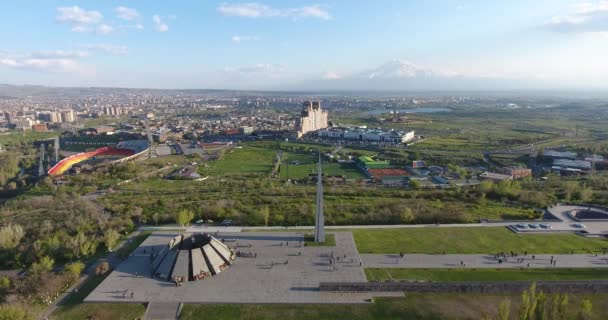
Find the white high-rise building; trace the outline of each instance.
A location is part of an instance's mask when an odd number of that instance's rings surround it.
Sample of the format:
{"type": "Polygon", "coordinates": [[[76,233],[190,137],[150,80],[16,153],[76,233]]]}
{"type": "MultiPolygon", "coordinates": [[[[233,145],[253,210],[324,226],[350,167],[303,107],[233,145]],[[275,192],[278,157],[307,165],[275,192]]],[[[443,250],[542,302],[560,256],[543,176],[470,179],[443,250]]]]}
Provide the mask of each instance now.
{"type": "Polygon", "coordinates": [[[306,133],[320,130],[328,127],[328,115],[327,111],[322,109],[319,101],[312,102],[308,101],[304,103],[304,107],[300,117],[296,124],[296,133],[298,139],[302,137],[306,133]]]}

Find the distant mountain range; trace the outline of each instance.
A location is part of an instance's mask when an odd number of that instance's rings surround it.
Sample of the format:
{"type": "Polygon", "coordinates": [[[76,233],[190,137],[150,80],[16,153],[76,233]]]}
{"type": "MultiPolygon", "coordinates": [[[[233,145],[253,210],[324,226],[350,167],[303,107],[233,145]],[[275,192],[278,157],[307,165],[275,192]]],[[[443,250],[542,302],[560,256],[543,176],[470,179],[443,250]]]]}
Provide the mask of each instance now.
{"type": "Polygon", "coordinates": [[[474,77],[468,77],[455,73],[446,72],[422,67],[405,60],[392,60],[376,68],[341,77],[332,73],[330,77],[322,80],[307,81],[297,85],[301,88],[307,90],[350,90],[357,91],[361,90],[374,91],[457,91],[463,90],[470,91],[473,87],[475,91],[496,90],[533,90],[537,89],[544,90],[554,88],[553,84],[529,79],[474,77]]]}

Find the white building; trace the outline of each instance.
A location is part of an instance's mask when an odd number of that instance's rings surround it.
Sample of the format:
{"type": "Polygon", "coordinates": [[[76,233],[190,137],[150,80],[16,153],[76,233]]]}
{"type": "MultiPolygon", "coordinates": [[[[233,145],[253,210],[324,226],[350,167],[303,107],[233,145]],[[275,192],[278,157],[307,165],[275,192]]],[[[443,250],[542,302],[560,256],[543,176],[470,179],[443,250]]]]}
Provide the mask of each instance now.
{"type": "Polygon", "coordinates": [[[353,140],[382,142],[397,143],[407,143],[415,138],[415,131],[400,131],[377,129],[353,128],[327,128],[319,131],[319,137],[325,137],[329,138],[353,140]]]}
{"type": "Polygon", "coordinates": [[[298,139],[302,137],[306,133],[320,130],[328,127],[328,115],[327,111],[322,109],[319,101],[312,102],[308,101],[304,103],[304,108],[299,119],[296,124],[296,133],[298,139]]]}

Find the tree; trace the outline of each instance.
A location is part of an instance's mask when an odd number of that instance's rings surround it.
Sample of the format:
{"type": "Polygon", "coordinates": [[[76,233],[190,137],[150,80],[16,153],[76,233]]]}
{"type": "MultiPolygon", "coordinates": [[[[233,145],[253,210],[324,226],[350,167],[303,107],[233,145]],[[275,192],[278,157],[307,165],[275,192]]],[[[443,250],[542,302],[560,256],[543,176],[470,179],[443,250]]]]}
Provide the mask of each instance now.
{"type": "Polygon", "coordinates": [[[33,319],[32,315],[28,312],[26,308],[16,304],[0,304],[0,320],[28,320],[33,319]]]}
{"type": "Polygon", "coordinates": [[[10,278],[6,276],[0,278],[0,290],[4,290],[9,288],[11,284],[10,278]]]}
{"type": "Polygon", "coordinates": [[[270,213],[269,210],[270,209],[266,206],[265,206],[260,210],[260,214],[263,220],[265,226],[268,226],[270,213]]]}
{"type": "Polygon", "coordinates": [[[69,274],[75,278],[78,278],[84,269],[85,267],[84,263],[83,263],[79,261],[65,265],[65,271],[69,274]]]}
{"type": "Polygon", "coordinates": [[[577,192],[577,198],[583,202],[586,202],[592,199],[593,194],[593,190],[592,189],[588,187],[584,187],[577,192]]]}
{"type": "Polygon", "coordinates": [[[491,193],[494,189],[494,184],[493,182],[488,180],[483,180],[485,181],[481,181],[477,187],[478,192],[485,194],[491,193]]]}
{"type": "Polygon", "coordinates": [[[500,302],[498,309],[498,320],[510,320],[511,302],[509,298],[506,298],[500,302]]]}
{"type": "Polygon", "coordinates": [[[577,318],[581,320],[586,320],[591,319],[593,315],[592,310],[592,304],[589,298],[583,298],[579,307],[578,314],[577,318]]]}
{"type": "Polygon", "coordinates": [[[36,276],[38,276],[51,271],[53,269],[54,263],[54,259],[48,256],[43,256],[39,261],[32,264],[30,268],[31,273],[36,276]]]}
{"type": "Polygon", "coordinates": [[[20,225],[16,224],[10,224],[0,229],[0,248],[8,249],[12,249],[16,247],[20,242],[23,237],[24,237],[25,233],[23,229],[20,225]]]}
{"type": "Polygon", "coordinates": [[[411,209],[412,208],[405,208],[403,209],[400,214],[400,218],[401,222],[405,222],[408,223],[414,220],[414,215],[411,209]]]}
{"type": "Polygon", "coordinates": [[[537,283],[533,282],[529,289],[523,291],[521,297],[522,301],[519,316],[519,320],[533,320],[536,313],[537,303],[538,303],[536,291],[536,284],[537,283]]]}
{"type": "Polygon", "coordinates": [[[158,212],[154,212],[152,216],[152,218],[155,223],[155,225],[158,225],[159,217],[159,216],[158,212]]]}
{"type": "Polygon", "coordinates": [[[109,229],[105,232],[104,236],[104,240],[105,244],[109,251],[112,251],[112,249],[117,243],[120,237],[119,233],[115,230],[113,229],[109,229]]]}
{"type": "Polygon", "coordinates": [[[537,320],[547,319],[548,317],[548,311],[546,307],[546,303],[547,297],[544,293],[543,291],[540,291],[537,296],[536,310],[535,311],[533,320],[534,319],[539,319],[537,320]]]}
{"type": "Polygon", "coordinates": [[[570,181],[564,184],[564,193],[565,191],[564,198],[567,202],[568,201],[572,200],[575,195],[579,192],[580,187],[577,181],[570,181]]]}
{"type": "Polygon", "coordinates": [[[421,185],[419,181],[417,180],[410,180],[409,183],[410,187],[415,190],[416,190],[420,189],[421,185]]]}
{"type": "Polygon", "coordinates": [[[563,293],[565,294],[561,295],[559,302],[558,310],[559,314],[563,317],[564,316],[569,304],[569,297],[567,293],[563,293]]]}
{"type": "Polygon", "coordinates": [[[175,220],[178,225],[183,226],[187,225],[194,217],[194,213],[189,209],[183,209],[179,211],[178,211],[175,216],[175,220]]]}

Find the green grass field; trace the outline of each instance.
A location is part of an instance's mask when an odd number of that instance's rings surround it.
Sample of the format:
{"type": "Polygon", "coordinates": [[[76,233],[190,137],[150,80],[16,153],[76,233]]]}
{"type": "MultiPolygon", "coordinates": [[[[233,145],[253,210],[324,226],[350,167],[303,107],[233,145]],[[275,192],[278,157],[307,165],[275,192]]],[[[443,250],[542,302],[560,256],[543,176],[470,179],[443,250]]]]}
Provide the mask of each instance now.
{"type": "Polygon", "coordinates": [[[418,269],[396,268],[366,268],[365,271],[368,281],[404,280],[443,281],[526,281],[549,280],[604,280],[608,279],[608,272],[604,269],[538,269],[418,269]]]}
{"type": "Polygon", "coordinates": [[[236,148],[226,153],[222,159],[211,162],[207,169],[203,169],[202,174],[207,174],[220,176],[243,175],[267,175],[271,173],[273,161],[276,155],[276,151],[265,147],[249,145],[245,145],[240,148],[236,148]]]}
{"type": "MultiPolygon", "coordinates": [[[[520,306],[521,297],[517,296],[468,294],[426,294],[408,293],[406,298],[377,298],[370,304],[232,304],[185,304],[180,317],[181,320],[213,319],[218,320],[256,320],[261,319],[302,320],[306,319],[325,320],[343,319],[356,320],[369,320],[380,319],[384,320],[403,319],[431,320],[440,319],[496,319],[499,302],[507,298],[511,301],[511,315],[516,316],[520,306]]],[[[608,294],[588,295],[592,303],[592,316],[589,320],[603,320],[608,312],[608,294]]],[[[569,306],[563,319],[574,319],[582,296],[576,295],[569,295],[569,306]]]]}
{"type": "Polygon", "coordinates": [[[453,254],[457,253],[468,254],[483,254],[515,251],[520,252],[552,254],[565,254],[574,251],[580,253],[586,252],[586,249],[600,251],[608,246],[608,241],[599,239],[586,239],[573,234],[529,234],[525,235],[515,234],[503,227],[494,227],[442,228],[413,228],[391,229],[354,229],[353,234],[360,253],[396,253],[400,252],[413,253],[442,253],[453,254]]]}
{"type": "Polygon", "coordinates": [[[65,307],[60,307],[52,314],[50,319],[63,320],[83,320],[87,319],[104,320],[126,320],[141,319],[145,311],[145,306],[141,304],[113,303],[88,303],[65,307]]]}
{"type": "MultiPolygon", "coordinates": [[[[294,180],[306,178],[311,174],[316,172],[317,165],[316,164],[318,160],[315,155],[294,153],[285,153],[283,156],[282,164],[280,168],[280,178],[284,180],[290,179],[294,180]],[[299,164],[292,164],[293,161],[297,161],[302,162],[299,164]]],[[[365,177],[361,172],[354,164],[324,163],[322,165],[323,173],[327,176],[344,176],[348,179],[364,179],[365,177]]]]}

